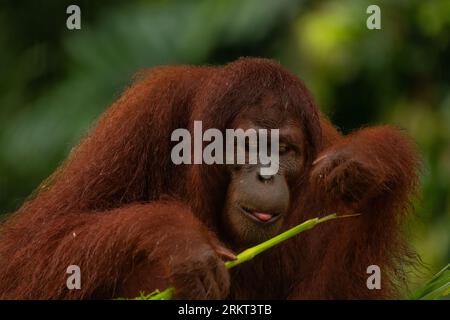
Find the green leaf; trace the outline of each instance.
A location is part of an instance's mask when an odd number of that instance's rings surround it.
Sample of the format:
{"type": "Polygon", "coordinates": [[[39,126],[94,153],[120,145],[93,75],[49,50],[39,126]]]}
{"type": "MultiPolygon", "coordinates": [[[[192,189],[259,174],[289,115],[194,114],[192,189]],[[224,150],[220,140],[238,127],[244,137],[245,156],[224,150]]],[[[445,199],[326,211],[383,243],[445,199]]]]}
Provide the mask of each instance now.
{"type": "Polygon", "coordinates": [[[422,287],[415,291],[409,298],[413,300],[435,300],[450,294],[450,262],[442,269],[430,280],[422,287]]]}

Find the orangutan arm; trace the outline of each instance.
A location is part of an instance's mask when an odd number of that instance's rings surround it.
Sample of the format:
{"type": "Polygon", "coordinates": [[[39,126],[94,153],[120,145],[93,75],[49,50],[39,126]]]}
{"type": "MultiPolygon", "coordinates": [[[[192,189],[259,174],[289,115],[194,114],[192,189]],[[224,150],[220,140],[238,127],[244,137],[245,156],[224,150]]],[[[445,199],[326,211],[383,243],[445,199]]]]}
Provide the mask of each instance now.
{"type": "Polygon", "coordinates": [[[140,291],[151,292],[156,289],[163,289],[171,284],[177,286],[176,297],[201,298],[218,298],[226,296],[229,285],[228,272],[219,256],[220,246],[210,232],[195,218],[188,208],[174,201],[131,205],[109,211],[52,216],[41,223],[38,233],[32,235],[32,241],[22,246],[15,246],[13,239],[22,239],[19,233],[28,232],[27,224],[33,223],[25,215],[11,220],[3,230],[6,241],[0,244],[2,274],[0,278],[0,298],[5,299],[64,299],[130,297],[138,296],[140,291]],[[78,265],[81,271],[81,288],[69,290],[65,283],[70,274],[65,274],[69,265],[78,265]]]}

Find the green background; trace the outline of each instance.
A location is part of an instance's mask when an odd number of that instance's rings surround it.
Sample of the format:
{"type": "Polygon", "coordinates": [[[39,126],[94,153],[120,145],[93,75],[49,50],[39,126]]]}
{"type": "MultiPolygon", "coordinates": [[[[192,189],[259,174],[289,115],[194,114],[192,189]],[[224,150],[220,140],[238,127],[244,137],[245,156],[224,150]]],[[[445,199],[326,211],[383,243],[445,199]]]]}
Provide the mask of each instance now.
{"type": "Polygon", "coordinates": [[[312,91],[318,104],[341,130],[347,133],[362,126],[389,123],[404,127],[417,142],[424,159],[420,196],[415,202],[415,212],[404,228],[424,262],[418,270],[412,270],[410,276],[411,288],[421,283],[450,260],[450,0],[432,0],[352,1],[346,0],[304,1],[284,0],[206,0],[198,1],[13,1],[0,3],[0,214],[16,210],[37,185],[55,169],[108,105],[114,101],[139,69],[164,64],[222,64],[243,56],[260,56],[276,59],[303,79],[312,91]],[[66,9],[71,3],[81,6],[82,30],[66,29],[66,9]],[[372,3],[381,7],[382,30],[368,30],[366,26],[367,8],[372,3]]]}

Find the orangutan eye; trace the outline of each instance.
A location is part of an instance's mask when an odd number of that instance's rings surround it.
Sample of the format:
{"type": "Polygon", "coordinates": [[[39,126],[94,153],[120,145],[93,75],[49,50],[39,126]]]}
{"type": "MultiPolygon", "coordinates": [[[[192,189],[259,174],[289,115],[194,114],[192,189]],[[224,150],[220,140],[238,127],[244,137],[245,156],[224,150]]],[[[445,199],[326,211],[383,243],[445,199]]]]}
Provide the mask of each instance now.
{"type": "Polygon", "coordinates": [[[247,138],[245,141],[245,152],[257,152],[258,148],[258,146],[257,141],[249,141],[247,138]]]}
{"type": "Polygon", "coordinates": [[[290,146],[284,143],[281,143],[279,146],[279,154],[282,155],[287,153],[291,150],[290,146]]]}

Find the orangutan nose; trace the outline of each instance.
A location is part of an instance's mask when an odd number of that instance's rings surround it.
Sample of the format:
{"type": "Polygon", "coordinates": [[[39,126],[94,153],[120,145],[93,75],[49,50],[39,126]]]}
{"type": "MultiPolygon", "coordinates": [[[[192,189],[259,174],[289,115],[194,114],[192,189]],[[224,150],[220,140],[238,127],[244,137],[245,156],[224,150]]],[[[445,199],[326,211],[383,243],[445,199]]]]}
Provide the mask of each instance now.
{"type": "Polygon", "coordinates": [[[264,183],[266,183],[272,181],[273,181],[273,179],[274,175],[267,175],[261,174],[259,171],[257,174],[258,176],[258,180],[264,183]]]}

